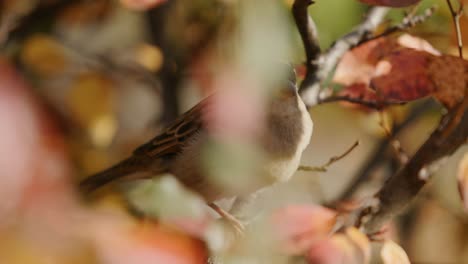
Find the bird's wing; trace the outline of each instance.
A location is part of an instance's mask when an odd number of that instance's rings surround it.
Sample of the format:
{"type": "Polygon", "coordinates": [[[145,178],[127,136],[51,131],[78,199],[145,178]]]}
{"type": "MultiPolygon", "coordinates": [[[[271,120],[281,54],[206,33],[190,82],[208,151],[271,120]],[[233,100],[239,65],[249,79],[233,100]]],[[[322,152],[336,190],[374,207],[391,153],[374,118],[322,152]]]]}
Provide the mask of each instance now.
{"type": "Polygon", "coordinates": [[[194,135],[203,129],[202,112],[208,100],[206,98],[179,117],[163,132],[145,144],[139,147],[134,151],[134,155],[144,155],[151,159],[165,158],[169,158],[179,153],[187,143],[187,141],[194,135]]]}

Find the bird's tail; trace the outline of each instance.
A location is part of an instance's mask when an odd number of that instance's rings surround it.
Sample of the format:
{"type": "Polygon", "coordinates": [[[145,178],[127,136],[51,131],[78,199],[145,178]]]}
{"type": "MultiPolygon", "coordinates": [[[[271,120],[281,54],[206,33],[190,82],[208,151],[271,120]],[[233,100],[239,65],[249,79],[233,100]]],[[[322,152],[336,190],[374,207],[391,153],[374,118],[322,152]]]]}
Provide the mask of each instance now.
{"type": "Polygon", "coordinates": [[[134,157],[130,157],[105,170],[90,176],[82,181],[80,184],[80,190],[84,193],[89,193],[113,181],[121,179],[128,175],[139,172],[140,170],[144,169],[146,161],[138,159],[134,157]]]}

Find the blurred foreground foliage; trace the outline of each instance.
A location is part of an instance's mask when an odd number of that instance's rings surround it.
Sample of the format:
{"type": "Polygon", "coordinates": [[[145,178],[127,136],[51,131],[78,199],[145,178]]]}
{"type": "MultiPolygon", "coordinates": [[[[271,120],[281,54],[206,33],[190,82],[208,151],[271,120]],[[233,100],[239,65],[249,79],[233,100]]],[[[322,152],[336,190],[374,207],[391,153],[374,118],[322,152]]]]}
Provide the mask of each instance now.
{"type": "MultiPolygon", "coordinates": [[[[245,96],[253,92],[247,82],[257,83],[262,96],[282,73],[272,66],[272,61],[301,63],[304,57],[300,41],[289,12],[292,1],[168,0],[164,1],[110,0],[83,1],[55,0],[12,0],[1,2],[0,45],[0,121],[0,200],[0,263],[205,263],[212,254],[228,263],[248,263],[258,258],[264,263],[300,262],[305,259],[312,263],[349,263],[378,262],[399,254],[399,249],[392,241],[384,245],[386,257],[375,257],[379,243],[371,243],[358,230],[350,229],[339,235],[329,236],[336,213],[317,205],[336,195],[350,179],[377,140],[385,135],[378,123],[381,115],[338,106],[325,106],[310,110],[316,126],[311,144],[302,161],[307,164],[318,164],[339,152],[358,137],[365,143],[357,152],[324,174],[298,173],[292,182],[266,191],[267,197],[249,211],[262,211],[245,236],[234,244],[228,243],[231,235],[196,195],[186,190],[170,176],[154,181],[145,181],[137,190],[124,195],[127,186],[107,186],[88,202],[74,188],[79,180],[124,158],[137,146],[153,136],[171,120],[222,84],[243,90],[245,96]],[[291,203],[308,205],[283,207],[291,203]],[[238,78],[234,68],[246,79],[238,78]]],[[[456,155],[437,175],[436,181],[410,211],[390,225],[388,237],[402,245],[412,260],[420,262],[461,263],[468,261],[468,219],[453,191],[456,163],[460,155],[456,155]]],[[[329,47],[333,41],[353,28],[368,8],[356,0],[317,1],[311,13],[318,25],[322,49],[329,47]]],[[[452,54],[456,53],[455,38],[445,0],[422,1],[422,7],[436,3],[441,7],[431,20],[410,30],[423,37],[438,49],[452,54]]],[[[216,174],[226,174],[228,180],[247,168],[255,155],[247,148],[228,151],[216,145],[207,152],[208,167],[216,174]],[[231,168],[227,173],[225,163],[231,168]]],[[[422,140],[421,136],[435,123],[435,114],[429,114],[411,126],[400,139],[406,151],[413,153],[422,140]]],[[[409,107],[396,106],[383,113],[390,128],[407,115],[409,107]]],[[[394,164],[379,168],[365,192],[372,193],[394,164]]],[[[389,25],[402,18],[403,10],[393,10],[389,16],[389,25]]],[[[468,39],[466,14],[461,21],[464,39],[468,39]]],[[[244,102],[255,102],[254,95],[244,102]]],[[[401,263],[395,260],[385,263],[401,263]]]]}

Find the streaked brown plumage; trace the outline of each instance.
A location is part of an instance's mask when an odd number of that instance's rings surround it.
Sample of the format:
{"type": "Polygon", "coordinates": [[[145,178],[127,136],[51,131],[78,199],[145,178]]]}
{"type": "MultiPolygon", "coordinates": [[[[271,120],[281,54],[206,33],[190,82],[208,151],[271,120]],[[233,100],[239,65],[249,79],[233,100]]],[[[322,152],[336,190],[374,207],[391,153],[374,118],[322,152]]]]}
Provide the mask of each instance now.
{"type": "Polygon", "coordinates": [[[84,192],[89,192],[115,180],[153,177],[167,172],[172,174],[187,187],[199,193],[209,203],[222,198],[244,195],[277,182],[288,180],[297,169],[303,151],[309,142],[313,125],[305,106],[299,96],[294,82],[290,80],[287,85],[282,91],[281,96],[274,97],[268,107],[265,128],[258,140],[267,157],[262,167],[262,172],[253,179],[249,187],[241,192],[225,189],[220,190],[218,186],[213,185],[203,174],[199,162],[199,155],[201,147],[209,139],[207,130],[202,120],[202,113],[210,102],[210,97],[205,99],[174,121],[165,131],[135,150],[131,157],[104,171],[91,176],[83,181],[80,186],[84,192]]]}

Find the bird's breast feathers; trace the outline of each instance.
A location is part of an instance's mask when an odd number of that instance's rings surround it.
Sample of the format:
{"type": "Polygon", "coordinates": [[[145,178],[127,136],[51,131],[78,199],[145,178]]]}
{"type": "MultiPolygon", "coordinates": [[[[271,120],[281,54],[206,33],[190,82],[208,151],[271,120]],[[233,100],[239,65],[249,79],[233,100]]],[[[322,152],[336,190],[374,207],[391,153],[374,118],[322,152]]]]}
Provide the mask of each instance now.
{"type": "Polygon", "coordinates": [[[273,161],[269,164],[268,168],[269,174],[273,179],[274,182],[283,182],[288,181],[298,168],[303,152],[308,145],[313,131],[313,123],[309,113],[308,112],[306,107],[300,98],[298,96],[298,106],[300,110],[301,114],[302,126],[302,132],[303,132],[299,141],[295,152],[292,156],[278,160],[273,161]]]}

